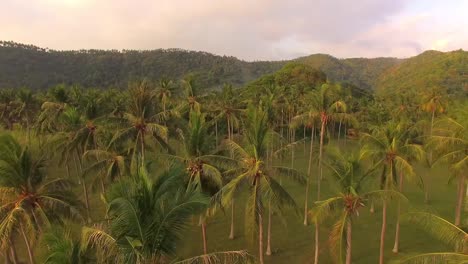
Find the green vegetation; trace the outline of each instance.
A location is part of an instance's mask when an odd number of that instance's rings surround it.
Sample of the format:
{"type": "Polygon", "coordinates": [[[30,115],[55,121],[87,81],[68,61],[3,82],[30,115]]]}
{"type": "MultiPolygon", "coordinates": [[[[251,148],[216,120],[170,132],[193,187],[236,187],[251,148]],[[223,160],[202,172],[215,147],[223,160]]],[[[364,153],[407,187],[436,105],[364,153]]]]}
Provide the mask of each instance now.
{"type": "MultiPolygon", "coordinates": [[[[420,56],[402,61],[391,59],[358,59],[340,60],[321,55],[290,62],[274,72],[262,72],[257,79],[245,84],[251,77],[223,84],[221,91],[210,88],[227,80],[222,74],[210,81],[198,73],[188,74],[185,69],[162,78],[160,73],[111,78],[107,84],[92,81],[102,89],[59,84],[45,90],[15,89],[0,89],[0,121],[3,127],[0,136],[0,256],[8,263],[302,263],[431,263],[457,263],[468,260],[466,229],[466,173],[468,169],[468,107],[466,95],[463,64],[451,64],[461,75],[437,72],[440,80],[429,89],[416,80],[403,91],[389,87],[375,91],[368,90],[388,66],[404,72],[409,63],[420,60],[420,56]],[[328,77],[320,65],[331,65],[326,72],[342,66],[347,77],[336,81],[328,77]],[[359,71],[364,79],[350,85],[345,79],[359,71]],[[127,89],[114,89],[106,86],[123,86],[128,81],[127,89]]],[[[45,56],[82,56],[91,58],[100,52],[55,52],[8,43],[2,48],[22,50],[45,56]]],[[[167,53],[215,57],[211,55],[188,52],[153,51],[146,54],[167,53]]],[[[462,51],[437,55],[445,58],[465,55],[462,51]]],[[[125,57],[134,52],[102,52],[125,57]]],[[[32,88],[55,83],[46,78],[46,82],[32,88]]],[[[74,83],[76,79],[70,78],[63,83],[74,83]]]]}

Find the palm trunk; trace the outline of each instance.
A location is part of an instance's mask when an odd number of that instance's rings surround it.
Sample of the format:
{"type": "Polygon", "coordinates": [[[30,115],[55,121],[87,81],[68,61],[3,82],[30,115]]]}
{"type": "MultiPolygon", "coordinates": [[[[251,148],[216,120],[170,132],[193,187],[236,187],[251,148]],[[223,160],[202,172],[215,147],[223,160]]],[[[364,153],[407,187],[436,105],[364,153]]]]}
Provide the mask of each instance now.
{"type": "Polygon", "coordinates": [[[317,221],[315,224],[315,249],[314,260],[314,264],[318,264],[319,256],[319,224],[317,221]]]}
{"type": "Polygon", "coordinates": [[[304,205],[305,203],[304,216],[304,226],[307,226],[308,224],[308,205],[309,191],[310,185],[311,171],[313,158],[312,160],[313,151],[313,147],[314,137],[315,128],[313,127],[312,126],[311,134],[311,138],[309,155],[308,168],[307,176],[307,180],[305,194],[305,200],[304,205]]]}
{"type": "MultiPolygon", "coordinates": [[[[398,253],[399,251],[399,246],[400,228],[400,223],[401,205],[401,201],[398,201],[397,208],[397,216],[396,229],[394,246],[392,252],[394,253],[398,253]]],[[[400,173],[399,180],[399,190],[401,194],[403,190],[403,175],[404,174],[400,173]]]]}
{"type": "Polygon", "coordinates": [[[206,230],[206,224],[205,220],[203,220],[201,226],[202,232],[203,246],[203,250],[205,256],[207,253],[207,247],[206,230]]]}
{"type": "Polygon", "coordinates": [[[233,197],[231,205],[231,221],[230,232],[229,239],[231,239],[231,240],[235,238],[234,225],[235,206],[235,201],[233,197]]]}
{"type": "Polygon", "coordinates": [[[463,205],[464,192],[465,186],[465,176],[463,173],[459,178],[458,186],[457,199],[456,209],[455,218],[455,224],[456,226],[460,226],[461,224],[461,217],[463,205]]]}
{"type": "Polygon", "coordinates": [[[303,153],[305,157],[306,154],[306,127],[304,124],[303,131],[303,153]]]}
{"type": "Polygon", "coordinates": [[[346,260],[346,264],[351,264],[352,254],[352,224],[350,218],[347,222],[347,235],[346,239],[347,243],[346,260]]]}
{"type": "Polygon", "coordinates": [[[379,264],[383,264],[384,262],[384,245],[386,229],[387,213],[387,201],[385,198],[383,201],[382,217],[382,221],[381,234],[380,239],[379,264]]]}
{"type": "Polygon", "coordinates": [[[13,241],[10,237],[8,240],[9,244],[9,252],[11,256],[13,264],[15,264],[19,263],[17,255],[15,246],[13,241]]]}
{"type": "Polygon", "coordinates": [[[341,128],[342,124],[342,120],[340,118],[338,132],[338,138],[337,136],[338,142],[339,143],[340,142],[341,128]]]}
{"type": "MultiPolygon", "coordinates": [[[[321,124],[320,139],[319,161],[319,174],[317,182],[317,201],[321,200],[320,199],[321,186],[322,174],[323,170],[322,169],[322,162],[323,148],[323,144],[325,125],[325,121],[322,120],[321,124]]],[[[314,264],[318,264],[319,254],[319,225],[317,221],[315,224],[315,253],[314,264]]]]}
{"type": "MultiPolygon", "coordinates": [[[[424,199],[425,203],[429,203],[429,180],[428,180],[424,182],[425,188],[425,195],[424,199]]],[[[430,136],[432,139],[433,131],[433,127],[435,115],[435,111],[436,110],[432,111],[431,123],[430,132],[430,136]]],[[[431,150],[428,154],[428,156],[429,164],[432,165],[432,152],[431,150]]]]}
{"type": "MultiPolygon", "coordinates": [[[[295,153],[295,147],[293,144],[291,154],[291,169],[294,169],[294,165],[295,153]]],[[[295,140],[295,130],[292,130],[291,137],[291,142],[292,144],[295,140]]]]}
{"type": "Polygon", "coordinates": [[[218,136],[218,128],[217,121],[215,121],[215,133],[216,143],[216,147],[218,147],[218,141],[219,143],[218,136]]]}
{"type": "Polygon", "coordinates": [[[90,206],[89,202],[88,191],[83,177],[82,182],[83,191],[85,200],[86,211],[88,223],[91,222],[90,211],[90,206]]]}
{"type": "Polygon", "coordinates": [[[266,255],[269,256],[271,255],[271,224],[272,218],[271,203],[271,199],[269,202],[268,220],[267,237],[267,246],[266,255]]]}
{"type": "Polygon", "coordinates": [[[319,179],[317,187],[318,187],[317,200],[320,200],[320,190],[321,192],[320,186],[321,188],[320,182],[323,178],[322,162],[323,152],[323,145],[325,129],[325,122],[322,122],[321,127],[320,137],[320,141],[319,160],[319,179]]]}
{"type": "Polygon", "coordinates": [[[33,254],[31,246],[29,242],[29,238],[27,236],[25,232],[22,224],[20,224],[20,230],[24,239],[25,243],[29,258],[29,262],[30,264],[34,264],[35,263],[33,254]]]}
{"type": "Polygon", "coordinates": [[[79,184],[80,182],[83,188],[83,192],[85,200],[85,203],[87,218],[88,223],[91,222],[90,213],[90,205],[89,201],[88,192],[85,180],[81,172],[81,163],[78,152],[77,154],[76,152],[76,157],[74,154],[73,156],[74,164],[75,162],[76,171],[78,178],[79,184]],[[75,160],[78,159],[78,164],[75,160]],[[78,158],[76,158],[77,155],[78,157],[78,158]]]}
{"type": "MultiPolygon", "coordinates": [[[[235,230],[234,226],[234,222],[235,214],[234,216],[235,210],[235,206],[234,197],[231,204],[231,219],[230,232],[229,239],[231,239],[231,240],[235,238],[235,234],[234,230],[235,230]]],[[[229,116],[227,116],[227,124],[228,140],[232,140],[232,127],[229,116]]],[[[233,155],[233,154],[231,150],[230,151],[230,156],[232,159],[233,155]]]]}
{"type": "Polygon", "coordinates": [[[260,211],[258,214],[258,221],[259,221],[258,225],[259,231],[259,262],[260,264],[264,264],[263,247],[263,223],[262,214],[260,211]]]}

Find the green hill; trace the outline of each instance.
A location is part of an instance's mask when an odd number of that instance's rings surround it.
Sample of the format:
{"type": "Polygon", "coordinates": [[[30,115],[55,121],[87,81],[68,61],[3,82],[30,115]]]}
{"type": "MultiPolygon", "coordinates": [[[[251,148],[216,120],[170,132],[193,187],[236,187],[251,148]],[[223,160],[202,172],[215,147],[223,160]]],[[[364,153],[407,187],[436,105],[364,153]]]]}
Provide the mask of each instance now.
{"type": "MultiPolygon", "coordinates": [[[[204,52],[190,51],[178,49],[163,49],[139,51],[133,50],[95,50],[61,51],[50,50],[29,45],[0,41],[0,88],[12,88],[25,86],[34,89],[42,89],[62,83],[69,84],[76,84],[87,87],[125,87],[131,80],[145,78],[156,80],[163,78],[180,79],[190,73],[194,74],[199,85],[206,88],[218,87],[227,82],[237,86],[243,85],[262,76],[275,72],[291,61],[261,61],[249,62],[228,56],[219,56],[204,52]]],[[[340,59],[324,54],[316,54],[291,60],[323,71],[330,81],[343,82],[368,90],[408,89],[415,86],[422,87],[444,85],[450,92],[468,90],[468,53],[463,50],[449,52],[428,51],[409,59],[385,58],[358,58],[340,59]]]]}
{"type": "Polygon", "coordinates": [[[396,90],[402,92],[412,89],[425,89],[435,87],[440,87],[446,89],[448,93],[453,94],[468,92],[468,52],[461,50],[447,52],[427,51],[417,56],[405,60],[400,64],[391,68],[379,77],[377,81],[376,86],[379,92],[394,91],[396,90]]]}
{"type": "Polygon", "coordinates": [[[212,87],[219,86],[226,82],[236,85],[241,85],[268,73],[274,72],[283,66],[285,62],[246,62],[233,57],[219,56],[204,52],[187,51],[178,49],[141,51],[129,50],[120,51],[112,50],[96,50],[62,51],[49,50],[30,45],[25,45],[12,42],[0,42],[0,88],[25,86],[35,89],[46,88],[60,83],[77,84],[87,87],[107,87],[111,86],[120,87],[126,86],[130,80],[145,78],[156,80],[165,77],[173,79],[180,79],[190,73],[194,74],[198,83],[205,87],[212,87]]]}

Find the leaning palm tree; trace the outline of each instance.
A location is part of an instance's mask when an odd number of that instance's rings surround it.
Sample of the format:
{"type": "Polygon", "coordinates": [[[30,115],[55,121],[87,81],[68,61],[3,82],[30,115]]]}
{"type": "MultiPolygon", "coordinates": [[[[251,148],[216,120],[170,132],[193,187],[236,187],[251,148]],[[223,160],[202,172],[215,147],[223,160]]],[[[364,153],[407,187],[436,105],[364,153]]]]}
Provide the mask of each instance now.
{"type": "Polygon", "coordinates": [[[24,240],[30,263],[34,263],[34,257],[31,243],[39,232],[52,221],[60,220],[60,217],[65,216],[80,218],[80,204],[71,190],[72,185],[67,181],[61,178],[49,179],[45,171],[46,160],[42,158],[36,159],[29,148],[20,146],[19,143],[10,135],[4,134],[0,136],[0,187],[2,196],[0,201],[2,205],[0,209],[0,246],[4,249],[11,246],[10,243],[13,235],[17,232],[21,234],[24,240]]]}
{"type": "Polygon", "coordinates": [[[445,161],[449,162],[451,171],[454,177],[458,178],[457,199],[455,214],[455,225],[460,226],[462,213],[464,193],[465,189],[466,173],[468,169],[468,140],[467,125],[468,109],[465,107],[464,109],[460,109],[457,120],[450,118],[445,118],[435,123],[434,133],[429,142],[430,147],[436,151],[438,161],[445,161]]]}
{"type": "Polygon", "coordinates": [[[246,111],[246,118],[244,121],[244,129],[242,133],[244,136],[244,144],[238,144],[236,141],[226,141],[227,148],[232,151],[234,159],[238,161],[238,167],[226,173],[234,175],[233,179],[226,185],[221,190],[216,197],[220,200],[222,206],[226,207],[230,205],[234,196],[244,184],[247,186],[249,191],[246,207],[246,231],[249,236],[253,236],[255,228],[258,228],[258,236],[259,258],[261,264],[264,264],[263,247],[263,214],[265,210],[265,204],[268,203],[280,214],[284,207],[296,208],[295,201],[283,187],[274,178],[274,176],[288,176],[299,182],[304,183],[305,179],[301,174],[288,168],[276,166],[266,166],[267,149],[273,136],[268,126],[268,114],[262,109],[250,105],[246,111]]]}
{"type": "MultiPolygon", "coordinates": [[[[322,161],[325,135],[327,127],[329,124],[341,122],[346,123],[354,123],[354,120],[350,114],[346,113],[346,103],[339,98],[340,86],[329,84],[328,83],[322,85],[319,89],[312,91],[308,96],[306,103],[310,108],[309,110],[293,118],[303,122],[303,124],[312,120],[316,120],[320,125],[319,157],[318,155],[319,168],[317,180],[317,200],[320,200],[321,192],[321,181],[323,177],[323,166],[322,161]]],[[[315,229],[315,250],[314,263],[318,264],[319,254],[319,227],[316,222],[315,229]]]]}
{"type": "MultiPolygon", "coordinates": [[[[377,168],[381,169],[380,182],[380,189],[385,190],[390,190],[395,187],[396,183],[400,182],[400,191],[402,188],[403,175],[413,180],[415,177],[415,173],[411,164],[411,160],[420,160],[424,153],[421,146],[408,142],[406,125],[399,123],[389,123],[388,125],[375,129],[372,134],[363,133],[362,140],[364,144],[361,153],[361,157],[369,159],[377,168]]],[[[384,260],[384,242],[386,233],[387,213],[388,199],[383,199],[382,221],[379,264],[383,264],[384,260]]],[[[399,230],[399,221],[400,207],[398,207],[398,215],[394,251],[398,252],[399,230]]]]}
{"type": "Polygon", "coordinates": [[[369,168],[363,160],[357,155],[343,155],[336,149],[330,149],[327,154],[327,161],[323,162],[331,170],[331,177],[332,181],[338,190],[338,195],[323,201],[317,201],[315,206],[308,215],[312,216],[315,222],[322,222],[330,216],[339,213],[329,237],[330,247],[330,251],[339,263],[343,263],[342,255],[344,233],[346,232],[346,252],[345,263],[350,264],[352,259],[352,228],[354,220],[359,214],[360,209],[365,206],[365,202],[380,199],[386,199],[391,196],[405,199],[403,196],[396,192],[381,190],[377,191],[363,192],[363,188],[366,181],[375,173],[375,168],[369,168]]]}
{"type": "Polygon", "coordinates": [[[438,216],[424,212],[415,212],[411,213],[408,213],[405,218],[410,221],[414,225],[418,225],[435,237],[445,243],[452,246],[455,248],[455,252],[446,252],[426,253],[409,256],[401,259],[396,263],[405,263],[409,264],[424,263],[468,263],[468,236],[467,232],[452,224],[448,221],[438,216]]]}

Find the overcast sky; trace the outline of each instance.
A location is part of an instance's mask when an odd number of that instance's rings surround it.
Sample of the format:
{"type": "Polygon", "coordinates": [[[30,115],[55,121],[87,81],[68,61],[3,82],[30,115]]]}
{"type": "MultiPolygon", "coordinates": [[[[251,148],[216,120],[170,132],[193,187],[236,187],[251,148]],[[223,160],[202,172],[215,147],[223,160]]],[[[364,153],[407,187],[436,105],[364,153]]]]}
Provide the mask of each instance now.
{"type": "Polygon", "coordinates": [[[427,49],[448,50],[461,49],[468,50],[468,0],[249,0],[55,0],[0,0],[0,40],[7,40],[56,49],[141,49],[178,48],[206,51],[221,55],[230,55],[249,60],[267,60],[288,59],[314,53],[327,53],[337,57],[376,57],[381,56],[404,57],[413,56],[427,49]]]}

